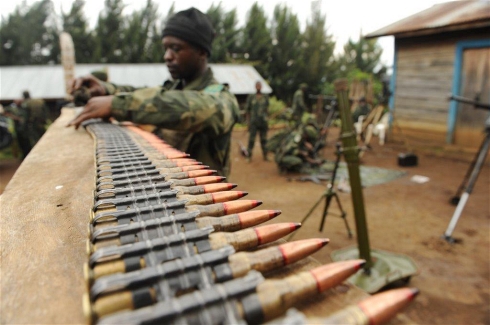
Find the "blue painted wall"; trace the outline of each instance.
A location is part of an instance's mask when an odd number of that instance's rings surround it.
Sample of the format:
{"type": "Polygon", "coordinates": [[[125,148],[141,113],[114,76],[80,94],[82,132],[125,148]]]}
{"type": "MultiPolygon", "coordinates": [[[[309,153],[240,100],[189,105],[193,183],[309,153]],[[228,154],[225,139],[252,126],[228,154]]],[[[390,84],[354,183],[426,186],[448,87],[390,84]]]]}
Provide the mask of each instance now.
{"type": "MultiPolygon", "coordinates": [[[[452,91],[452,95],[460,95],[461,82],[461,78],[463,62],[463,54],[464,50],[468,49],[477,48],[485,48],[490,47],[490,39],[480,39],[482,40],[462,41],[456,43],[456,49],[455,53],[453,81],[452,91]]],[[[446,141],[448,144],[453,143],[456,124],[457,114],[458,102],[453,100],[450,103],[448,115],[446,141]]]]}

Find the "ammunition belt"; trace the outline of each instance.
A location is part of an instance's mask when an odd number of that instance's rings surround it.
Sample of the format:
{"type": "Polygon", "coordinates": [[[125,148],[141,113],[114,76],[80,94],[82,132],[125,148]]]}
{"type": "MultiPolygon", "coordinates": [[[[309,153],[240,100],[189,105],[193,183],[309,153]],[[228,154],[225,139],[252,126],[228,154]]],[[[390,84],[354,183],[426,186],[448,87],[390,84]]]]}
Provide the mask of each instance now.
{"type": "MultiPolygon", "coordinates": [[[[91,210],[87,250],[90,255],[84,270],[89,289],[84,299],[85,312],[90,323],[107,324],[257,324],[282,316],[290,306],[282,301],[284,294],[300,299],[325,289],[321,269],[282,280],[265,280],[260,273],[294,262],[315,252],[327,243],[328,239],[315,239],[299,241],[293,246],[286,244],[262,249],[260,245],[275,241],[297,229],[300,225],[292,223],[260,224],[279,214],[276,210],[251,211],[262,202],[255,200],[239,200],[246,193],[230,190],[236,185],[223,183],[224,178],[213,175],[214,171],[168,145],[158,138],[133,126],[123,126],[93,121],[85,126],[94,139],[96,174],[93,206],[91,210]]],[[[353,268],[349,263],[349,275],[357,271],[360,261],[353,268]]]]}

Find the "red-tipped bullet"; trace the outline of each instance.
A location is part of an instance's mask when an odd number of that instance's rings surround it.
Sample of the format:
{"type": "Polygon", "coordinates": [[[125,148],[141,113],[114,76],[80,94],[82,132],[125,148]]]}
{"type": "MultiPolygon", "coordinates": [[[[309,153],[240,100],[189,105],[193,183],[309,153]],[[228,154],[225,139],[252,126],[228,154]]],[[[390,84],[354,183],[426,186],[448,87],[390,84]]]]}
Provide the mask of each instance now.
{"type": "Polygon", "coordinates": [[[221,182],[226,179],[226,177],[220,176],[204,176],[202,177],[198,177],[194,178],[194,185],[204,185],[213,183],[217,183],[221,182]]]}
{"type": "Polygon", "coordinates": [[[298,224],[294,223],[279,223],[275,224],[262,226],[258,226],[254,228],[250,228],[229,233],[223,232],[217,233],[213,233],[209,235],[211,247],[214,249],[220,248],[224,245],[232,245],[236,251],[241,251],[259,246],[259,245],[269,243],[279,239],[289,234],[297,229],[298,224]]]}
{"type": "Polygon", "coordinates": [[[332,263],[321,266],[314,269],[310,270],[310,272],[316,280],[318,292],[322,292],[339,284],[357,272],[365,263],[365,261],[360,259],[356,260],[351,260],[332,263]]]}
{"type": "Polygon", "coordinates": [[[280,214],[280,211],[272,210],[258,210],[256,211],[251,211],[243,212],[236,214],[231,214],[220,217],[201,217],[196,219],[196,223],[199,228],[202,228],[208,226],[212,226],[217,231],[227,232],[231,232],[244,229],[255,226],[270,220],[279,214],[280,214]]]}
{"type": "Polygon", "coordinates": [[[305,258],[322,248],[329,239],[309,239],[266,248],[252,252],[240,252],[230,256],[229,259],[229,264],[234,278],[243,276],[252,269],[262,272],[266,272],[283,266],[305,258]]]}
{"type": "Polygon", "coordinates": [[[325,319],[320,320],[319,323],[324,324],[368,325],[380,325],[385,323],[392,319],[395,315],[411,303],[418,294],[419,290],[415,288],[402,288],[398,289],[394,289],[373,295],[363,300],[355,305],[351,305],[333,314],[325,319]]]}
{"type": "Polygon", "coordinates": [[[364,312],[369,319],[369,324],[382,324],[386,322],[396,315],[399,311],[407,306],[418,294],[419,290],[415,288],[402,288],[400,289],[396,289],[377,294],[362,301],[358,304],[359,308],[364,312]]]}
{"type": "Polygon", "coordinates": [[[291,264],[307,256],[312,254],[320,249],[329,243],[329,239],[312,238],[312,239],[299,240],[281,245],[278,247],[282,253],[284,260],[284,265],[291,264]]]}
{"type": "Polygon", "coordinates": [[[192,165],[180,166],[176,166],[181,168],[181,171],[188,171],[197,170],[206,169],[210,167],[205,165],[199,164],[194,164],[192,165]]]}
{"type": "Polygon", "coordinates": [[[167,159],[176,165],[174,166],[181,166],[194,165],[198,165],[202,164],[202,163],[191,158],[169,158],[171,159],[167,159]]]}
{"type": "Polygon", "coordinates": [[[214,184],[201,185],[191,186],[182,186],[174,187],[174,189],[178,190],[180,194],[196,195],[203,194],[208,194],[217,192],[226,191],[233,189],[236,185],[235,184],[227,183],[216,183],[214,184]]]}
{"type": "Polygon", "coordinates": [[[215,217],[238,213],[247,211],[252,209],[262,203],[261,201],[253,200],[239,200],[235,201],[231,201],[223,203],[218,203],[206,205],[196,205],[188,206],[188,211],[192,211],[197,210],[200,212],[199,215],[200,217],[207,216],[215,216],[215,217]]]}
{"type": "Polygon", "coordinates": [[[279,224],[274,224],[253,228],[256,232],[259,243],[259,245],[274,241],[287,235],[293,232],[301,227],[301,223],[277,223],[279,224]]]}
{"type": "Polygon", "coordinates": [[[218,203],[227,202],[226,203],[230,201],[239,199],[248,194],[242,191],[223,191],[225,192],[210,193],[206,194],[194,195],[178,195],[179,199],[187,200],[188,201],[186,205],[206,205],[218,203]]]}
{"type": "Polygon", "coordinates": [[[267,280],[261,283],[257,287],[256,294],[242,299],[241,304],[243,307],[244,317],[248,323],[255,324],[270,320],[283,314],[286,310],[302,300],[313,296],[319,293],[335,286],[341,283],[356,272],[366,262],[363,260],[348,261],[332,263],[318,267],[309,271],[303,272],[277,280],[267,280]]]}
{"type": "Polygon", "coordinates": [[[229,202],[223,203],[224,213],[225,215],[229,214],[238,213],[250,210],[262,204],[262,201],[254,200],[240,200],[242,201],[229,202]]]}
{"type": "Polygon", "coordinates": [[[185,172],[186,173],[188,178],[192,178],[206,176],[212,175],[217,172],[214,170],[203,169],[201,170],[193,170],[185,172]]]}
{"type": "MultiPolygon", "coordinates": [[[[185,153],[177,151],[173,152],[167,152],[163,154],[167,157],[167,159],[183,158],[187,158],[189,155],[185,153]]],[[[162,150],[158,150],[161,152],[162,152],[162,150]]]]}
{"type": "Polygon", "coordinates": [[[233,189],[237,187],[237,184],[229,183],[218,183],[214,184],[210,184],[204,185],[202,186],[204,193],[213,193],[223,191],[227,191],[233,189]]]}
{"type": "Polygon", "coordinates": [[[219,192],[207,194],[207,195],[211,195],[213,203],[220,203],[239,199],[247,195],[248,195],[248,193],[243,191],[222,191],[224,192],[219,192]]]}
{"type": "Polygon", "coordinates": [[[272,219],[282,213],[278,210],[258,210],[256,211],[250,211],[239,213],[238,215],[242,229],[247,228],[263,223],[272,219]]]}

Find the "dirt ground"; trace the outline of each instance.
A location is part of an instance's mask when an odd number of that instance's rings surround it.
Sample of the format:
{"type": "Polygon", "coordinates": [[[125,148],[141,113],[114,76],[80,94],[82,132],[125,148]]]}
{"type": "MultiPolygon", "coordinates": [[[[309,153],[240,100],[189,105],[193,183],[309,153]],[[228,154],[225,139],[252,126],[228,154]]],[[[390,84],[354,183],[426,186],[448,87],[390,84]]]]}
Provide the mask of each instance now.
{"type": "MultiPolygon", "coordinates": [[[[371,149],[363,155],[361,165],[406,171],[407,175],[389,182],[364,188],[363,193],[371,249],[385,250],[392,253],[409,255],[420,271],[410,279],[408,286],[418,288],[421,292],[414,302],[405,310],[402,322],[406,324],[490,324],[490,234],[489,230],[490,210],[490,158],[482,169],[473,191],[468,200],[453,234],[458,243],[450,244],[441,238],[447,227],[456,207],[449,202],[462,182],[474,156],[448,159],[417,152],[418,167],[398,167],[398,154],[405,151],[402,145],[390,143],[380,146],[375,137],[371,149]],[[430,181],[422,184],[411,181],[413,175],[427,176],[430,181]]],[[[247,198],[264,201],[260,208],[281,210],[282,214],[271,222],[300,222],[326,190],[326,182],[321,185],[309,181],[303,182],[296,180],[296,175],[280,175],[274,162],[263,162],[257,138],[252,162],[248,164],[240,154],[238,142],[246,145],[248,137],[246,131],[235,131],[233,135],[233,151],[232,172],[228,180],[239,185],[237,189],[249,192],[247,198]]],[[[333,201],[329,208],[323,233],[318,232],[324,205],[324,199],[294,236],[293,240],[314,237],[327,237],[331,242],[313,256],[323,263],[332,262],[330,254],[336,250],[357,244],[356,236],[348,238],[344,222],[339,216],[339,206],[333,201]]],[[[346,213],[349,226],[355,232],[355,225],[351,194],[337,191],[342,206],[346,213]]],[[[326,160],[335,160],[335,143],[338,137],[338,130],[332,129],[329,134],[327,146],[322,152],[326,160]]]]}
{"type": "MultiPolygon", "coordinates": [[[[379,249],[394,253],[408,255],[418,267],[419,273],[412,277],[407,286],[419,288],[420,294],[396,321],[405,324],[490,324],[490,239],[489,222],[490,218],[489,193],[490,176],[489,159],[480,174],[453,234],[459,243],[450,244],[441,239],[455,210],[449,201],[463,180],[473,157],[443,158],[428,154],[417,153],[419,164],[415,167],[400,167],[397,163],[397,154],[406,150],[399,144],[388,143],[382,147],[372,140],[373,149],[363,155],[362,165],[407,171],[407,175],[389,182],[364,188],[363,193],[371,249],[379,249]],[[411,181],[413,175],[429,176],[429,182],[422,184],[411,181]]],[[[248,164],[240,154],[238,142],[247,143],[247,131],[236,130],[233,134],[232,171],[228,181],[238,184],[237,190],[248,191],[247,198],[264,201],[260,209],[277,209],[282,211],[281,215],[271,222],[299,222],[326,191],[326,183],[301,182],[294,179],[297,175],[280,175],[274,162],[263,162],[257,140],[252,162],[248,164]]],[[[317,237],[326,237],[330,239],[330,244],[313,256],[323,263],[332,262],[330,254],[336,250],[357,244],[356,236],[348,238],[344,222],[338,215],[338,206],[333,201],[329,209],[323,234],[318,231],[323,207],[323,201],[295,235],[294,239],[317,237]]],[[[0,194],[20,162],[15,160],[0,161],[0,194]]],[[[347,220],[355,234],[355,225],[351,194],[338,191],[338,196],[347,215],[347,220]]],[[[338,130],[331,129],[323,156],[329,160],[335,160],[334,144],[338,136],[338,130]]]]}

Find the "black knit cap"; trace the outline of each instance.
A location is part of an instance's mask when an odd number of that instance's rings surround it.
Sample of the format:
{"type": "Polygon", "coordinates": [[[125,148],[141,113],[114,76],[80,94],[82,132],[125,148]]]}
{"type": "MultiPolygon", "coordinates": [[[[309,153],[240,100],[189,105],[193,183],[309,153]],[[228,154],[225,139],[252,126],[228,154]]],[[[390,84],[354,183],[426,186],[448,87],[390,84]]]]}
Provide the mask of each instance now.
{"type": "Polygon", "coordinates": [[[169,36],[173,36],[200,47],[207,51],[208,55],[211,55],[212,44],[215,34],[213,27],[208,17],[200,11],[194,8],[191,8],[186,10],[178,12],[169,18],[162,32],[162,37],[169,36]]]}

